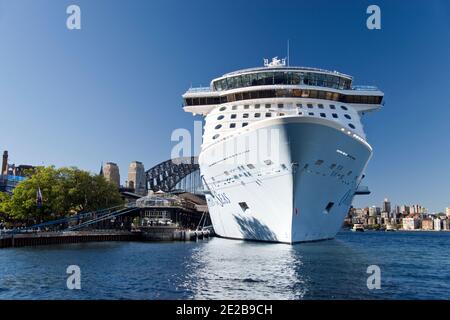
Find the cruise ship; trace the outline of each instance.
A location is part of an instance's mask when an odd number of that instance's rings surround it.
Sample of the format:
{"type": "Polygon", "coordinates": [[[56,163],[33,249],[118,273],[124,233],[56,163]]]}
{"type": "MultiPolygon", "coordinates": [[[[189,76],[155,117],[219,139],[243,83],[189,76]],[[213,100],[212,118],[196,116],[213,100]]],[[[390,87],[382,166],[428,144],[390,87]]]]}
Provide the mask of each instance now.
{"type": "Polygon", "coordinates": [[[210,86],[205,88],[191,88],[183,95],[185,111],[204,116],[205,120],[202,146],[198,161],[212,223],[216,234],[225,238],[287,243],[294,243],[330,239],[337,234],[356,194],[368,193],[368,188],[361,185],[365,169],[372,154],[372,148],[367,141],[361,120],[365,115],[382,107],[384,93],[372,86],[354,86],[352,77],[342,73],[314,68],[289,66],[284,59],[264,60],[264,66],[229,73],[211,81],[210,86]]]}

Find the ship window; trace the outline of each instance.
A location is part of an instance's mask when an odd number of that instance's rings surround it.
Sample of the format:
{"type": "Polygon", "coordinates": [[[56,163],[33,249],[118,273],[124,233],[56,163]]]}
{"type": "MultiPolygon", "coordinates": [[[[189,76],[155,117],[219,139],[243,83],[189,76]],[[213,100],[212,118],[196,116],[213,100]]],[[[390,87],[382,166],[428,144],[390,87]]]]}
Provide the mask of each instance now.
{"type": "Polygon", "coordinates": [[[221,135],[217,134],[213,136],[213,139],[216,139],[221,135]]]}
{"type": "Polygon", "coordinates": [[[302,115],[303,115],[303,112],[300,112],[297,114],[302,115]]]}
{"type": "Polygon", "coordinates": [[[312,112],[307,113],[311,116],[314,116],[314,113],[312,112]]]}
{"type": "Polygon", "coordinates": [[[279,113],[279,116],[284,116],[286,114],[284,113],[279,113]]]}
{"type": "Polygon", "coordinates": [[[349,171],[347,174],[348,176],[352,174],[352,171],[349,171]]]}
{"type": "Polygon", "coordinates": [[[324,108],[323,104],[318,104],[318,108],[320,109],[324,109],[324,108]]]}
{"type": "Polygon", "coordinates": [[[270,108],[272,106],[270,104],[266,104],[265,107],[266,108],[270,108]]]}
{"type": "Polygon", "coordinates": [[[334,113],[332,114],[333,118],[338,118],[338,114],[334,113]]]}
{"type": "Polygon", "coordinates": [[[345,106],[341,106],[341,109],[346,110],[347,110],[349,109],[345,106]]]}
{"type": "Polygon", "coordinates": [[[324,118],[326,118],[326,114],[324,113],[320,113],[320,116],[324,118]]]}
{"type": "Polygon", "coordinates": [[[333,170],[336,166],[336,164],[332,164],[330,167],[330,169],[332,169],[333,170]]]}
{"type": "Polygon", "coordinates": [[[236,119],[237,115],[235,114],[231,114],[231,119],[236,119]]]}
{"type": "Polygon", "coordinates": [[[355,126],[351,123],[349,123],[348,126],[353,129],[355,129],[355,126]]]}
{"type": "Polygon", "coordinates": [[[284,105],[282,104],[278,104],[278,108],[284,108],[284,105]]]}
{"type": "Polygon", "coordinates": [[[215,127],[216,130],[221,128],[223,126],[220,124],[215,127]]]}
{"type": "Polygon", "coordinates": [[[299,104],[297,104],[298,109],[299,108],[302,108],[303,107],[301,103],[299,104]]]}
{"type": "Polygon", "coordinates": [[[346,117],[344,118],[351,119],[351,116],[347,114],[343,115],[346,117]]]}
{"type": "Polygon", "coordinates": [[[229,126],[229,128],[235,128],[236,126],[236,124],[235,123],[231,123],[229,126]]]}
{"type": "Polygon", "coordinates": [[[246,166],[250,169],[254,169],[256,167],[252,164],[249,164],[246,166]]]}
{"type": "Polygon", "coordinates": [[[263,162],[267,165],[271,165],[274,163],[270,160],[266,160],[263,162]]]}
{"type": "Polygon", "coordinates": [[[317,160],[315,163],[315,165],[322,165],[324,161],[322,160],[317,160]]]}
{"type": "Polygon", "coordinates": [[[244,109],[249,109],[249,105],[244,105],[244,109]]]}
{"type": "Polygon", "coordinates": [[[307,107],[311,109],[313,108],[313,105],[311,104],[307,104],[307,107]]]}
{"type": "Polygon", "coordinates": [[[221,111],[225,111],[226,109],[226,107],[222,107],[218,110],[221,111]]]}
{"type": "Polygon", "coordinates": [[[237,110],[237,106],[235,104],[233,107],[232,105],[232,110],[237,110]]]}
{"type": "Polygon", "coordinates": [[[243,116],[243,118],[248,118],[249,116],[249,114],[248,113],[244,113],[243,116]]]}
{"type": "Polygon", "coordinates": [[[331,210],[334,205],[334,202],[329,202],[326,207],[325,209],[325,213],[328,213],[326,214],[330,213],[331,210]]]}
{"type": "Polygon", "coordinates": [[[259,113],[255,113],[254,117],[257,118],[259,118],[261,114],[259,113]]]}
{"type": "Polygon", "coordinates": [[[248,204],[247,206],[246,202],[239,202],[239,205],[244,212],[249,209],[248,204]]]}
{"type": "Polygon", "coordinates": [[[222,120],[224,117],[224,115],[220,115],[217,119],[218,120],[222,120]]]}
{"type": "Polygon", "coordinates": [[[330,105],[330,107],[329,105],[330,109],[335,110],[336,109],[335,105],[330,105]]]}
{"type": "Polygon", "coordinates": [[[265,115],[266,117],[270,117],[273,115],[270,113],[266,113],[265,115]]]}
{"type": "Polygon", "coordinates": [[[245,121],[243,124],[242,122],[242,127],[244,127],[248,125],[247,121],[246,123],[245,121]]]}
{"type": "Polygon", "coordinates": [[[259,109],[260,108],[260,104],[256,104],[255,107],[255,109],[259,109]]]}

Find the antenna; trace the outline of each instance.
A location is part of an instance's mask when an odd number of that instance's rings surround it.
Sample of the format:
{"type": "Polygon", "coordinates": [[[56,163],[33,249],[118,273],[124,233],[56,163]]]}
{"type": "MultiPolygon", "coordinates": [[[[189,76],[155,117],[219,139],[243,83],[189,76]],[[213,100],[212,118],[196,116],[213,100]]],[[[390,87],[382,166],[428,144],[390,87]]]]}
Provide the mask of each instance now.
{"type": "Polygon", "coordinates": [[[287,65],[290,66],[290,41],[288,38],[287,43],[287,65]]]}

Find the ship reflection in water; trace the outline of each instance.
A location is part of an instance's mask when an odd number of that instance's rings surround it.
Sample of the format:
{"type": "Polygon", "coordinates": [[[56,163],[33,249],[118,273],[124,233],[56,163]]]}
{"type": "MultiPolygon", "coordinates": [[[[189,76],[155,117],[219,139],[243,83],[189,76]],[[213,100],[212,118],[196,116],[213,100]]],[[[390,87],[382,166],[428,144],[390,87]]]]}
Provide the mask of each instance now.
{"type": "Polygon", "coordinates": [[[360,233],[343,231],[333,240],[292,245],[249,242],[216,238],[194,242],[141,243],[137,242],[118,242],[44,246],[29,248],[13,248],[0,250],[0,299],[322,299],[450,299],[450,250],[444,250],[450,246],[450,234],[446,232],[366,232],[360,233]],[[81,268],[81,290],[67,290],[67,266],[76,264],[81,268]],[[367,289],[367,268],[371,265],[378,265],[381,270],[381,290],[371,290],[367,289]]]}
{"type": "Polygon", "coordinates": [[[315,242],[292,246],[280,244],[255,243],[220,239],[216,239],[206,245],[195,248],[182,286],[192,290],[194,299],[306,299],[310,298],[319,299],[358,299],[371,297],[366,285],[367,276],[366,271],[368,264],[363,254],[356,252],[339,240],[333,240],[325,242],[315,242]]]}

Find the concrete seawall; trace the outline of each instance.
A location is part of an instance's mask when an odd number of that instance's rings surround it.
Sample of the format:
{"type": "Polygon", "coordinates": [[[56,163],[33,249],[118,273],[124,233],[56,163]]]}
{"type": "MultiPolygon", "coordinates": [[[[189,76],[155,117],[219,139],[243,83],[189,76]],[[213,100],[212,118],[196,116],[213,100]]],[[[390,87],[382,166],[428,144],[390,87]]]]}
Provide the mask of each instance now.
{"type": "Polygon", "coordinates": [[[0,235],[0,248],[22,247],[29,246],[49,245],[92,242],[113,241],[195,241],[199,239],[209,238],[211,234],[205,231],[194,231],[177,229],[176,227],[166,226],[156,226],[154,227],[145,227],[138,231],[121,231],[107,230],[103,231],[99,230],[87,231],[57,232],[50,232],[7,234],[0,235]]]}

